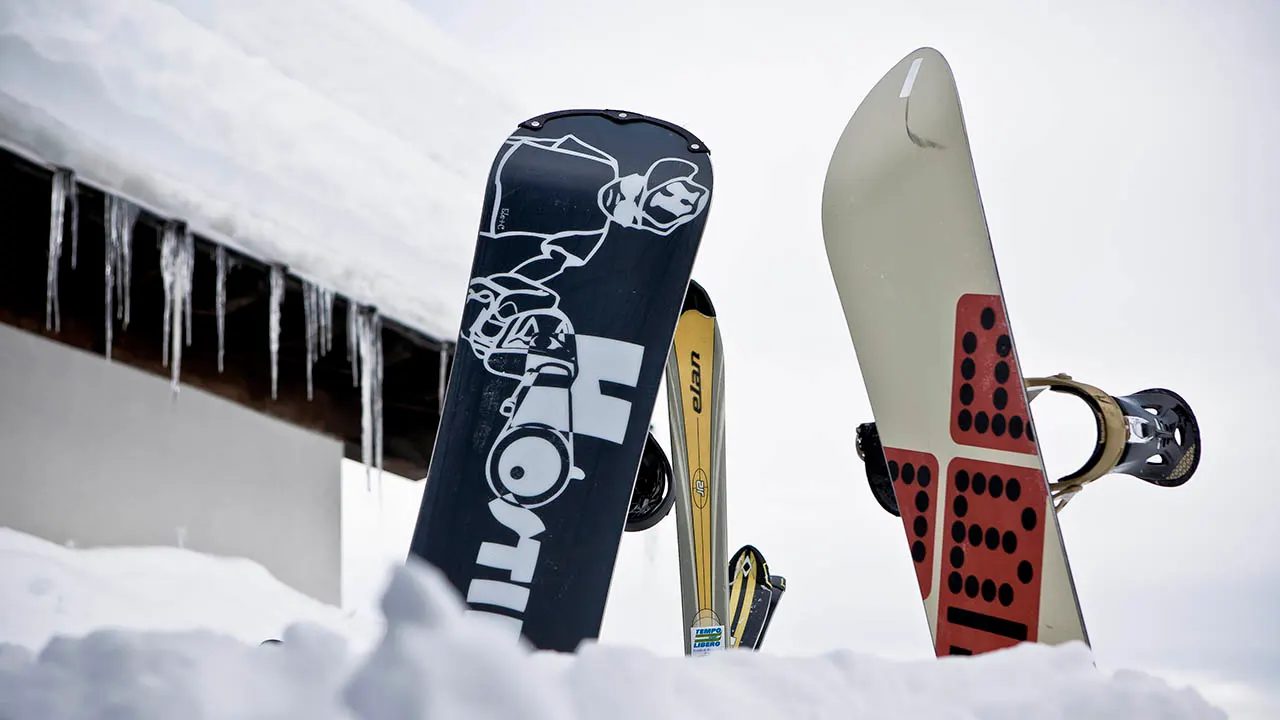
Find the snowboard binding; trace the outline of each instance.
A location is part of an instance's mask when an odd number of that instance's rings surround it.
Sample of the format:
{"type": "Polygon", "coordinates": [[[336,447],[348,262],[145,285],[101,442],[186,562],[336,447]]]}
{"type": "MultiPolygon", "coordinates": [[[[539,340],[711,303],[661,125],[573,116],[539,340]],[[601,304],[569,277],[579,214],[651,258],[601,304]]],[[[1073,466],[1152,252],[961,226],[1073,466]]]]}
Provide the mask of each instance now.
{"type": "Polygon", "coordinates": [[[635,483],[625,526],[626,532],[639,532],[651,528],[669,514],[675,499],[672,468],[663,450],[651,433],[647,437],[635,483]]]}
{"type": "Polygon", "coordinates": [[[883,452],[883,448],[874,422],[860,424],[857,428],[855,445],[858,456],[863,460],[870,488],[874,497],[884,510],[895,516],[901,516],[883,452]]]}
{"type": "Polygon", "coordinates": [[[1175,392],[1161,388],[1151,388],[1125,396],[1112,396],[1096,387],[1074,380],[1065,373],[1047,377],[1026,379],[1029,399],[1033,400],[1045,389],[1072,395],[1084,401],[1094,415],[1098,432],[1094,451],[1082,468],[1050,484],[1056,509],[1060,510],[1089,483],[1107,474],[1126,474],[1162,487],[1177,487],[1188,481],[1197,469],[1200,456],[1200,435],[1197,421],[1188,403],[1175,392]]]}
{"type": "MultiPolygon", "coordinates": [[[[1097,426],[1097,438],[1092,455],[1080,468],[1050,484],[1056,510],[1060,510],[1088,484],[1108,474],[1125,474],[1162,487],[1177,487],[1187,482],[1197,469],[1201,453],[1198,423],[1188,403],[1175,392],[1161,388],[1151,388],[1125,396],[1113,396],[1096,387],[1075,380],[1065,374],[1027,378],[1025,382],[1030,402],[1046,389],[1071,395],[1084,401],[1093,413],[1097,426]]],[[[898,517],[900,512],[875,422],[858,425],[855,444],[859,457],[863,460],[872,494],[884,510],[898,517]]]]}

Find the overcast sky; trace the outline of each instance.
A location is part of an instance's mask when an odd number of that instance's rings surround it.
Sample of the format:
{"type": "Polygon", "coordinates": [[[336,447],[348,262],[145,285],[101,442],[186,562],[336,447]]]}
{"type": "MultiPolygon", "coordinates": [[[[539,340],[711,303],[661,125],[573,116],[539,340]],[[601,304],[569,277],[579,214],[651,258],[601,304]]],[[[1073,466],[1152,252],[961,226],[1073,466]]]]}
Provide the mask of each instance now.
{"type": "MultiPolygon", "coordinates": [[[[714,202],[694,276],[708,289],[720,314],[727,356],[729,541],[756,544],[790,585],[767,639],[766,652],[804,655],[841,647],[901,659],[932,656],[931,644],[900,520],[884,513],[873,500],[851,441],[857,424],[872,418],[822,246],[820,192],[831,150],[861,98],[892,65],[917,47],[931,45],[946,55],[957,78],[985,209],[1023,367],[1032,376],[1066,372],[1118,395],[1163,385],[1187,397],[1202,423],[1207,452],[1192,483],[1178,489],[1158,488],[1125,476],[1108,477],[1087,489],[1060,517],[1096,660],[1105,669],[1132,667],[1196,685],[1213,700],[1240,713],[1280,714],[1280,657],[1273,606],[1280,593],[1280,525],[1270,518],[1277,492],[1266,462],[1271,406],[1280,399],[1276,377],[1280,202],[1280,99],[1280,5],[1264,2],[1104,2],[1044,3],[862,2],[716,3],[688,0],[557,2],[411,0],[443,28],[480,52],[530,114],[568,107],[627,108],[680,123],[708,144],[715,172],[714,202]]],[[[644,645],[664,654],[682,652],[674,524],[669,519],[649,533],[624,538],[601,641],[644,645]]],[[[1093,421],[1074,400],[1049,397],[1035,401],[1036,418],[1051,475],[1071,471],[1089,455],[1093,421]]],[[[404,552],[420,489],[385,486],[383,551],[404,552]]],[[[376,594],[381,577],[373,561],[348,566],[348,601],[358,605],[376,594]]],[[[375,513],[361,483],[350,483],[349,527],[361,527],[375,513]]],[[[660,441],[669,443],[662,397],[653,418],[660,441]]]]}

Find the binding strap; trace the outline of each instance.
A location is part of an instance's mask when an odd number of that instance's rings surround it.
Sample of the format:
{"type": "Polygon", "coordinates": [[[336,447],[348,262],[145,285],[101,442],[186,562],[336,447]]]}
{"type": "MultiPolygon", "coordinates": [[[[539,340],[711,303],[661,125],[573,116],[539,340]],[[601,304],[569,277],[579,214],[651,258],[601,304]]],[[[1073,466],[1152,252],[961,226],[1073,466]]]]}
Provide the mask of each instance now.
{"type": "MultiPolygon", "coordinates": [[[[1111,472],[1125,453],[1128,434],[1124,411],[1114,397],[1099,388],[1074,380],[1068,375],[1061,373],[1048,377],[1030,377],[1025,379],[1026,388],[1044,388],[1072,395],[1084,401],[1093,414],[1097,427],[1097,438],[1092,456],[1077,470],[1049,484],[1054,500],[1056,509],[1061,510],[1071,498],[1089,483],[1111,472]]],[[[1031,394],[1033,398],[1040,393],[1031,394]]]]}

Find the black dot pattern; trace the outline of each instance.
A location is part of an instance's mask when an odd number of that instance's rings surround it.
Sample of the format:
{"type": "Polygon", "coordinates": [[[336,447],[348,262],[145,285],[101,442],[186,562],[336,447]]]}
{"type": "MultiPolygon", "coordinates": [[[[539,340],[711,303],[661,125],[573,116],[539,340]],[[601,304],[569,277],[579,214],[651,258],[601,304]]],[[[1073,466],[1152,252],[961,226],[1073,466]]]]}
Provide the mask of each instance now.
{"type": "Polygon", "coordinates": [[[957,302],[954,371],[951,405],[951,438],[958,444],[1030,454],[1037,454],[1026,402],[1001,297],[997,295],[966,294],[957,302]]]}
{"type": "Polygon", "coordinates": [[[948,621],[947,609],[955,608],[1025,625],[1033,642],[1038,626],[1041,587],[1039,570],[1046,541],[1042,514],[1047,501],[1047,487],[1040,471],[1029,468],[956,457],[947,469],[946,497],[939,501],[948,530],[942,537],[941,554],[947,560],[941,571],[947,582],[939,597],[937,647],[963,647],[978,653],[1013,645],[1014,639],[948,621]]]}
{"type": "MultiPolygon", "coordinates": [[[[937,461],[932,455],[889,447],[885,447],[884,451],[892,483],[906,532],[911,557],[916,567],[918,580],[923,597],[928,597],[932,590],[932,577],[935,560],[935,537],[937,525],[938,505],[937,484],[938,470],[937,461]]],[[[948,587],[953,582],[948,577],[948,587]]]]}

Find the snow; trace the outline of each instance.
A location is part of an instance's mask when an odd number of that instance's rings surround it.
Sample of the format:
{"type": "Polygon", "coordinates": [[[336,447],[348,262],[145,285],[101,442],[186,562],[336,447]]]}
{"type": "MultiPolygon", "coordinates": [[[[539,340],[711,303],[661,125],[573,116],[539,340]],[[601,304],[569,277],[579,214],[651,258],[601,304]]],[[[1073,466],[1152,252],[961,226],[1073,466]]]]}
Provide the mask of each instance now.
{"type": "MultiPolygon", "coordinates": [[[[193,286],[191,233],[200,233],[271,265],[269,339],[273,399],[278,391],[280,330],[285,271],[304,279],[308,398],[312,393],[311,362],[328,351],[333,298],[341,293],[359,307],[360,320],[350,317],[353,370],[358,356],[366,361],[360,377],[365,468],[382,467],[380,324],[388,317],[440,339],[451,340],[457,331],[487,172],[500,141],[526,116],[461,46],[400,0],[279,1],[263,4],[190,0],[17,0],[0,4],[0,144],[57,169],[51,200],[47,324],[60,330],[57,288],[65,212],[78,213],[73,190],[78,180],[100,186],[129,228],[140,205],[168,219],[162,253],[165,302],[163,361],[170,367],[173,392],[180,390],[182,347],[189,344],[193,286]]],[[[109,296],[119,276],[128,324],[129,234],[110,218],[104,292],[109,296]]],[[[224,367],[226,255],[220,251],[215,282],[219,371],[224,367]]],[[[78,241],[72,221],[71,260],[74,268],[78,241]]],[[[113,339],[107,300],[107,357],[113,339]]]]}
{"type": "Polygon", "coordinates": [[[1083,644],[1054,647],[1030,644],[977,657],[899,663],[847,650],[794,658],[734,650],[703,658],[663,657],[638,648],[589,644],[572,656],[530,650],[464,613],[461,600],[434,568],[416,563],[392,566],[378,621],[342,613],[284,587],[252,561],[212,557],[177,548],[77,549],[60,547],[11,530],[0,532],[0,718],[303,718],[318,720],[430,717],[475,719],[520,717],[535,720],[608,717],[614,720],[805,717],[922,719],[969,718],[1221,719],[1227,716],[1194,693],[1138,671],[1100,672],[1083,644]],[[282,645],[259,645],[266,638],[282,638],[282,645]]]}
{"type": "Polygon", "coordinates": [[[57,635],[82,636],[101,628],[135,631],[184,631],[198,627],[246,643],[278,636],[290,622],[304,621],[331,629],[349,638],[371,640],[378,627],[371,620],[352,617],[283,585],[256,563],[245,559],[215,557],[180,548],[67,548],[12,529],[0,528],[0,621],[0,641],[39,651],[57,635]]]}
{"type": "Polygon", "coordinates": [[[41,161],[71,167],[79,179],[102,187],[269,263],[285,265],[294,273],[437,338],[451,339],[456,333],[486,177],[495,150],[518,122],[535,113],[519,107],[469,52],[400,0],[337,0],[320,4],[299,0],[204,2],[197,0],[9,0],[0,5],[0,143],[41,161]]]}

